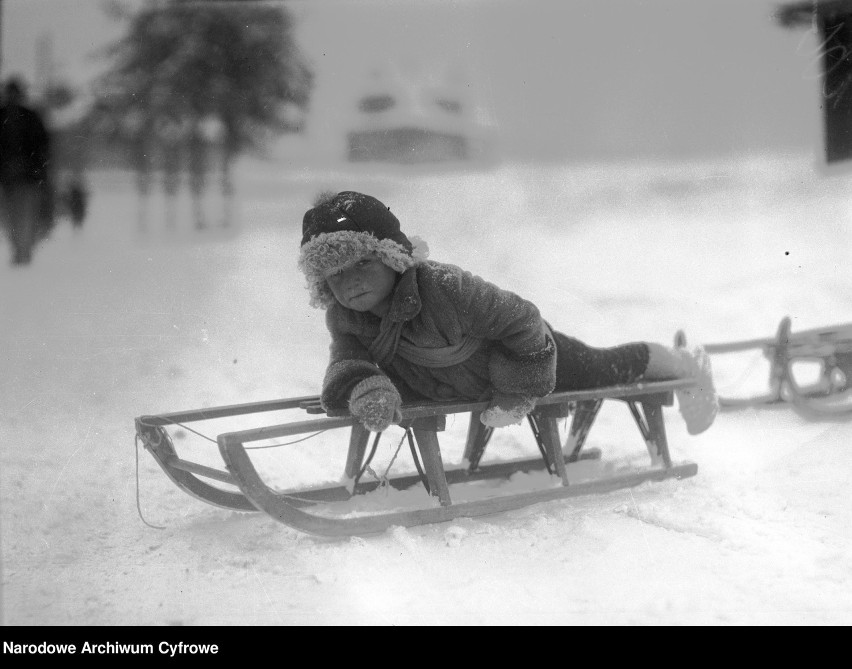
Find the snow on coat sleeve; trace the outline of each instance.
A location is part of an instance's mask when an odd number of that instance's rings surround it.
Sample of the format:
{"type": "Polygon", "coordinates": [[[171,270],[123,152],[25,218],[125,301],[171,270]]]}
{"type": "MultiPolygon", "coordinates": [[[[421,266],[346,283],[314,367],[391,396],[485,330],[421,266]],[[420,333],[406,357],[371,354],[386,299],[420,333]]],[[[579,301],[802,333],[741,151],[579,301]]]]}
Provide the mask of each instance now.
{"type": "Polygon", "coordinates": [[[386,376],[372,360],[365,346],[353,335],[340,330],[338,319],[334,315],[335,307],[331,306],[326,313],[326,325],[331,335],[330,358],[323,381],[321,395],[321,405],[325,409],[346,407],[352,390],[362,380],[373,376],[386,376]]]}
{"type": "Polygon", "coordinates": [[[536,305],[512,292],[504,290],[481,278],[454,266],[446,266],[452,270],[453,281],[444,281],[449,299],[455,303],[464,329],[472,335],[499,343],[493,349],[489,363],[489,376],[495,390],[504,393],[541,397],[553,391],[556,380],[556,351],[554,341],[536,305]]]}

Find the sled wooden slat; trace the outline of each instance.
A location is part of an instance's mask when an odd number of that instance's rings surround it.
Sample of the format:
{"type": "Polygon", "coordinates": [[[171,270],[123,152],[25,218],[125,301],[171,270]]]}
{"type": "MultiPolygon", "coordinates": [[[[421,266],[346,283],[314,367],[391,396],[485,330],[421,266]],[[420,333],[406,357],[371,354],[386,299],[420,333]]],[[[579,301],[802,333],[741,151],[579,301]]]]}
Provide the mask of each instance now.
{"type": "Polygon", "coordinates": [[[353,416],[337,416],[317,419],[255,428],[220,434],[217,439],[218,443],[246,443],[292,436],[308,433],[354,426],[357,421],[353,416]]]}
{"type": "Polygon", "coordinates": [[[420,453],[425,474],[429,483],[431,495],[438,498],[439,502],[442,506],[450,506],[451,501],[447,479],[441,455],[437,434],[436,426],[423,426],[423,421],[413,423],[412,428],[420,453]]]}
{"type": "Polygon", "coordinates": [[[563,486],[569,485],[569,482],[565,465],[565,458],[562,452],[562,448],[557,421],[550,417],[544,416],[542,411],[536,414],[540,437],[549,461],[555,469],[555,473],[560,479],[563,486]]]}
{"type": "Polygon", "coordinates": [[[264,412],[278,411],[297,408],[304,402],[312,400],[319,401],[317,396],[305,396],[294,398],[266,401],[224,406],[145,416],[139,417],[138,421],[150,426],[166,426],[175,424],[222,418],[264,412]]]}
{"type": "Polygon", "coordinates": [[[485,449],[495,429],[484,425],[481,421],[482,412],[474,410],[471,414],[467,434],[463,456],[463,464],[473,471],[478,466],[485,449]]]}
{"type": "Polygon", "coordinates": [[[167,463],[170,467],[191,473],[200,475],[215,480],[234,485],[238,485],[230,473],[210,467],[184,460],[177,457],[167,458],[167,463]]]}
{"type": "Polygon", "coordinates": [[[577,403],[566,443],[566,447],[569,457],[575,457],[580,454],[592,425],[603,403],[603,399],[596,399],[583,401],[577,403]]]}
{"type": "Polygon", "coordinates": [[[348,480],[354,480],[359,473],[365,454],[370,435],[369,431],[359,424],[355,423],[352,427],[350,434],[350,440],[346,464],[344,470],[344,477],[348,480]]]}
{"type": "Polygon", "coordinates": [[[662,460],[664,466],[668,468],[672,466],[672,462],[668,446],[667,439],[664,427],[664,419],[660,405],[643,401],[641,403],[649,431],[649,437],[647,444],[652,461],[656,464],[657,461],[662,460]]]}

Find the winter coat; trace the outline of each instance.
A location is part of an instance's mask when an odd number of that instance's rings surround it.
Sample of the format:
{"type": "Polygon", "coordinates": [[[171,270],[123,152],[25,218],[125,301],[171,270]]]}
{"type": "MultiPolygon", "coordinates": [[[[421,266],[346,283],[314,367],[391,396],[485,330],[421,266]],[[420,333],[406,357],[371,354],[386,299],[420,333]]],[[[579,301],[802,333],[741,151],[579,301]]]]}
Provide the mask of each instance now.
{"type": "Polygon", "coordinates": [[[50,136],[38,113],[26,107],[14,105],[7,105],[0,110],[0,183],[7,184],[28,183],[42,185],[46,185],[49,177],[50,144],[50,136]]]}
{"type": "Polygon", "coordinates": [[[350,310],[336,302],[327,309],[326,323],[332,337],[330,361],[324,379],[321,398],[325,408],[345,406],[352,388],[366,377],[384,374],[394,383],[405,401],[421,399],[488,399],[494,392],[538,398],[550,393],[555,386],[556,352],[552,336],[535,305],[455,266],[426,260],[406,271],[399,278],[384,320],[370,313],[350,310]],[[412,362],[398,353],[388,361],[377,362],[369,351],[383,329],[401,323],[400,340],[419,348],[434,349],[457,345],[473,336],[475,352],[464,361],[444,367],[426,366],[412,362]]]}

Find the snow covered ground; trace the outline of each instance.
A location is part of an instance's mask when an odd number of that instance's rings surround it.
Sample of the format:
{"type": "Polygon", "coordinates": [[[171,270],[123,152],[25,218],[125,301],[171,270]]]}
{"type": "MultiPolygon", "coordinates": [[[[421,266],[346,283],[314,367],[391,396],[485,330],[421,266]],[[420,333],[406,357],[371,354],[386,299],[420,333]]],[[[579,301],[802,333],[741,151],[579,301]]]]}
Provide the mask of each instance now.
{"type": "MultiPolygon", "coordinates": [[[[786,314],[796,330],[852,320],[848,263],[852,246],[852,202],[847,177],[819,177],[809,156],[775,155],[688,162],[561,166],[519,165],[472,173],[295,169],[249,161],[241,165],[237,224],[229,231],[192,232],[185,201],[176,231],[154,221],[162,202],[153,202],[150,226],[140,233],[132,179],[122,173],[95,174],[90,215],[82,232],[63,222],[25,270],[0,263],[0,506],[3,623],[10,625],[598,624],[852,624],[852,422],[809,422],[784,406],[723,413],[709,432],[690,438],[674,407],[666,415],[673,457],[698,463],[699,475],[594,497],[556,501],[496,516],[387,532],[367,538],[331,540],[304,535],[260,514],[231,513],[199,502],[176,488],[143,449],[139,454],[139,500],[148,527],[138,516],[133,418],[145,414],[317,393],[328,347],[321,312],[310,309],[295,264],[302,214],[320,188],[362,189],[390,204],[408,233],[426,238],[436,259],[459,264],[535,301],[554,326],[599,346],[639,339],[666,342],[682,327],[692,342],[719,342],[771,335],[786,314]]],[[[296,447],[264,452],[261,465],[281,484],[335,479],[342,471],[344,447],[327,435],[296,447]]],[[[605,407],[589,440],[616,464],[645,453],[625,409],[605,407]]],[[[715,360],[720,391],[731,396],[761,390],[766,365],[756,352],[715,360]]],[[[489,448],[492,457],[509,457],[533,447],[520,427],[500,432],[489,448]]],[[[216,447],[180,430],[176,446],[215,463],[216,447]]],[[[458,457],[466,422],[459,417],[442,438],[446,461],[458,457]]],[[[381,472],[393,457],[398,439],[387,438],[373,467],[381,472]]],[[[412,468],[403,449],[394,468],[412,468]]]]}

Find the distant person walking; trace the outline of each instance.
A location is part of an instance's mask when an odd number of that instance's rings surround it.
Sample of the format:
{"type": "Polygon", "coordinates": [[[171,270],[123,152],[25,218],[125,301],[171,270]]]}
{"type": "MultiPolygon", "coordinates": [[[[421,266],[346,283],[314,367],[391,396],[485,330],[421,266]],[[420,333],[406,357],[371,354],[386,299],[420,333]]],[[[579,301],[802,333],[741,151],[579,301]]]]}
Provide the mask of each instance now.
{"type": "Polygon", "coordinates": [[[27,264],[31,261],[32,253],[41,224],[45,201],[49,194],[50,137],[43,121],[37,112],[27,106],[23,84],[14,78],[5,84],[0,117],[0,193],[2,197],[3,221],[12,246],[12,264],[27,264]]]}

